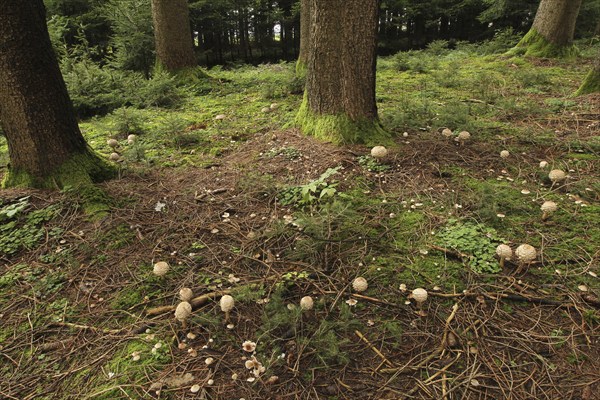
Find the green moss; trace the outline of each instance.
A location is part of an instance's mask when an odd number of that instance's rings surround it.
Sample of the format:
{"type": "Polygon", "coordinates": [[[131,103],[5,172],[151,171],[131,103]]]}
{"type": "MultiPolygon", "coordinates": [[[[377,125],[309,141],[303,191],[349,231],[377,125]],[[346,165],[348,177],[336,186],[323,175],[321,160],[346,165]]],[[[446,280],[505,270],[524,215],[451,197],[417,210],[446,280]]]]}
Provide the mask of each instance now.
{"type": "Polygon", "coordinates": [[[296,78],[303,78],[306,76],[307,70],[307,64],[299,59],[298,60],[295,67],[296,78]]]}
{"type": "Polygon", "coordinates": [[[348,144],[357,143],[369,145],[378,145],[391,143],[391,137],[389,133],[384,130],[378,120],[365,119],[357,121],[353,121],[346,115],[317,115],[309,109],[306,93],[297,115],[295,122],[305,134],[313,136],[319,139],[332,142],[336,144],[348,144]]]}
{"type": "Polygon", "coordinates": [[[534,28],[531,28],[530,30],[513,49],[508,52],[508,54],[515,55],[524,54],[522,55],[544,58],[572,58],[577,56],[579,52],[575,45],[570,44],[561,46],[550,42],[534,28]]]}
{"type": "Polygon", "coordinates": [[[97,215],[105,213],[108,209],[108,196],[93,184],[114,177],[116,171],[113,167],[90,150],[73,156],[54,171],[43,177],[36,177],[23,170],[9,169],[2,183],[2,187],[27,187],[47,189],[60,189],[76,193],[83,205],[86,212],[91,215],[97,215]]]}
{"type": "Polygon", "coordinates": [[[576,92],[574,96],[578,96],[593,93],[600,92],[600,68],[593,68],[587,75],[582,84],[576,92]]]}

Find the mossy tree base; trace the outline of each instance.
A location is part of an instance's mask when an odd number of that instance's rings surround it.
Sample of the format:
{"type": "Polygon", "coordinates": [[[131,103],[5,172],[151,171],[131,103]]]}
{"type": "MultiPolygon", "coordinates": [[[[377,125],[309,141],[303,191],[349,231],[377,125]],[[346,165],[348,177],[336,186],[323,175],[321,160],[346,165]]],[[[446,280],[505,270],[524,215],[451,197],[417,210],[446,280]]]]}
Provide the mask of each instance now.
{"type": "Polygon", "coordinates": [[[297,63],[296,61],[295,72],[296,78],[304,79],[306,77],[307,71],[307,67],[306,63],[298,59],[297,63]]]}
{"type": "Polygon", "coordinates": [[[373,145],[392,144],[391,135],[383,129],[379,121],[375,120],[365,119],[358,121],[353,121],[346,115],[320,115],[313,112],[309,109],[307,99],[305,98],[300,108],[295,120],[296,124],[304,134],[316,137],[321,140],[328,141],[339,145],[344,144],[360,144],[373,145]]]}
{"type": "Polygon", "coordinates": [[[577,47],[572,44],[562,46],[550,42],[533,27],[519,42],[515,47],[508,52],[509,55],[522,55],[543,58],[575,58],[579,53],[577,47]]]}
{"type": "Polygon", "coordinates": [[[600,92],[600,68],[595,68],[590,71],[584,80],[582,84],[575,94],[575,96],[583,95],[592,93],[596,93],[600,92]]]}
{"type": "Polygon", "coordinates": [[[116,169],[91,151],[75,155],[53,172],[44,177],[34,176],[24,170],[9,169],[2,182],[2,187],[6,188],[13,187],[23,187],[43,189],[58,189],[67,191],[72,190],[80,199],[87,213],[96,215],[108,211],[109,198],[102,190],[93,184],[113,178],[116,174],[116,169]]]}

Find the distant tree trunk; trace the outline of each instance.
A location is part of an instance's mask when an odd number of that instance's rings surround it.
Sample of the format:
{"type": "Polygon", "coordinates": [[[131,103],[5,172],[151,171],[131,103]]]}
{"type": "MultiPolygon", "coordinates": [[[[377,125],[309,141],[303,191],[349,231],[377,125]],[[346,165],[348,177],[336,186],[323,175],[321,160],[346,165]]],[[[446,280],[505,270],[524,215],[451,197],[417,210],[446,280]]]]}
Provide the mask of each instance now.
{"type": "Polygon", "coordinates": [[[573,43],[576,21],[581,6],[582,0],[542,0],[539,6],[531,29],[523,38],[511,52],[516,53],[523,53],[527,55],[538,57],[570,57],[577,53],[573,43]]]}
{"type": "Polygon", "coordinates": [[[376,39],[379,5],[377,0],[310,0],[311,18],[311,28],[310,32],[311,44],[308,56],[305,96],[296,120],[304,133],[337,143],[375,143],[388,137],[378,120],[375,96],[376,39]]]}
{"type": "Polygon", "coordinates": [[[588,74],[584,80],[582,84],[578,90],[574,95],[581,95],[600,92],[600,52],[597,57],[592,70],[588,74]]]}
{"type": "Polygon", "coordinates": [[[303,77],[306,75],[306,71],[310,46],[311,22],[311,0],[301,0],[300,35],[300,45],[299,54],[296,66],[296,77],[303,77]]]}
{"type": "Polygon", "coordinates": [[[0,110],[0,119],[9,146],[10,166],[3,182],[4,187],[22,186],[42,188],[87,187],[90,193],[96,190],[91,183],[111,177],[114,170],[88,147],[79,129],[71,102],[53,50],[47,28],[43,0],[0,0],[0,110]]]}
{"type": "Polygon", "coordinates": [[[194,52],[189,16],[189,10],[187,0],[152,0],[152,10],[156,47],[157,60],[159,64],[169,71],[173,72],[187,68],[195,67],[197,63],[194,52]]]}

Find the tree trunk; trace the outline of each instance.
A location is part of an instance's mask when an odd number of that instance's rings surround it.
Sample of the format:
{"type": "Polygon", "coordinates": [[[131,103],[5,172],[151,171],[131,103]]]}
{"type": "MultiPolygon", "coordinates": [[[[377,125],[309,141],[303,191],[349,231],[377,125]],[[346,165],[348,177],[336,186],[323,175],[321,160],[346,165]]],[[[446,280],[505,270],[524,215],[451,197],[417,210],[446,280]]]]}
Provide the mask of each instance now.
{"type": "Polygon", "coordinates": [[[542,57],[570,57],[576,54],[576,50],[573,44],[576,20],[581,6],[582,0],[542,0],[539,6],[531,29],[523,38],[512,51],[514,53],[522,53],[529,56],[542,57]]]}
{"type": "Polygon", "coordinates": [[[301,0],[300,23],[300,47],[298,59],[296,65],[296,77],[303,78],[306,74],[310,44],[311,22],[311,0],[301,0]]]}
{"type": "Polygon", "coordinates": [[[187,0],[152,0],[152,10],[156,48],[157,62],[166,69],[171,72],[175,72],[182,69],[195,67],[197,64],[193,48],[193,44],[189,16],[189,10],[187,0]]]}
{"type": "Polygon", "coordinates": [[[588,74],[584,80],[582,84],[575,94],[576,96],[581,95],[600,92],[600,52],[597,58],[592,69],[588,74]]]}
{"type": "Polygon", "coordinates": [[[21,186],[43,188],[86,187],[93,191],[92,182],[112,177],[113,169],[90,150],[79,129],[71,102],[53,50],[47,28],[43,0],[0,0],[0,106],[0,119],[9,146],[10,166],[3,182],[4,187],[21,186]]]}
{"type": "Polygon", "coordinates": [[[375,95],[376,39],[379,5],[377,0],[310,0],[311,18],[311,28],[310,32],[311,44],[308,56],[305,96],[296,120],[304,133],[337,143],[374,143],[387,137],[378,120],[375,95]]]}

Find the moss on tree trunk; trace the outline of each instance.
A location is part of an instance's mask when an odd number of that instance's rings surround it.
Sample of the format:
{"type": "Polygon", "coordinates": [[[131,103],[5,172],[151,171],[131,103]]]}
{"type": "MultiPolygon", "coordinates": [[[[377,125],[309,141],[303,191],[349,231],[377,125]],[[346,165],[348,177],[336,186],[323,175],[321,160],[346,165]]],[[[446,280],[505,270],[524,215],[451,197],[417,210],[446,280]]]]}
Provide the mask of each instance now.
{"type": "Polygon", "coordinates": [[[510,53],[515,54],[523,54],[530,56],[549,58],[568,58],[577,55],[577,50],[573,43],[576,22],[579,12],[582,0],[542,0],[539,6],[531,29],[510,53]]]}
{"type": "Polygon", "coordinates": [[[523,55],[542,58],[569,58],[577,56],[578,50],[572,43],[565,45],[557,45],[550,42],[534,28],[531,28],[529,32],[525,35],[513,49],[509,51],[509,54],[519,55],[523,55]]]}
{"type": "Polygon", "coordinates": [[[390,136],[383,130],[378,119],[375,95],[376,39],[378,16],[378,0],[309,0],[311,13],[310,36],[310,45],[307,61],[305,96],[296,119],[296,123],[304,133],[335,143],[362,143],[371,144],[389,141],[390,136]]]}
{"type": "Polygon", "coordinates": [[[600,61],[599,64],[588,73],[582,84],[575,94],[576,96],[600,92],[600,61]]]}
{"type": "Polygon", "coordinates": [[[25,2],[14,0],[0,0],[0,36],[3,45],[0,54],[0,118],[9,148],[10,165],[2,183],[4,187],[25,187],[63,189],[75,188],[88,209],[96,209],[101,206],[106,207],[106,196],[93,183],[114,176],[114,169],[96,155],[87,145],[80,131],[69,96],[50,42],[42,0],[33,0],[25,2]]]}
{"type": "Polygon", "coordinates": [[[296,124],[301,127],[303,133],[325,141],[330,141],[336,144],[345,144],[360,143],[370,145],[375,145],[386,144],[391,141],[389,133],[384,130],[378,120],[374,120],[370,118],[365,118],[354,120],[345,114],[332,115],[316,113],[310,110],[306,96],[305,97],[296,116],[296,124]]]}

